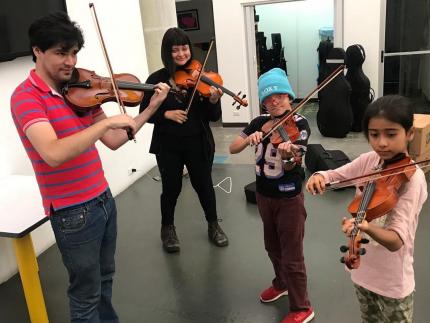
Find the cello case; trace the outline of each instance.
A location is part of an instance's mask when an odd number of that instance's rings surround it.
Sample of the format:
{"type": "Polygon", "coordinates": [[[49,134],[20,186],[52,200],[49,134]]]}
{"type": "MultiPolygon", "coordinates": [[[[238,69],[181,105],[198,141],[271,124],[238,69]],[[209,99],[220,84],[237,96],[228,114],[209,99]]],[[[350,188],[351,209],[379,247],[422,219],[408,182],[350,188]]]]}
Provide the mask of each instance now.
{"type": "Polygon", "coordinates": [[[318,53],[319,62],[318,67],[318,76],[317,83],[318,85],[329,75],[328,70],[328,65],[326,61],[327,58],[329,53],[333,48],[333,43],[329,40],[324,40],[326,41],[321,41],[317,49],[318,53]]]}
{"type": "MultiPolygon", "coordinates": [[[[351,129],[353,117],[350,102],[350,98],[351,88],[343,73],[341,73],[319,92],[319,108],[317,114],[317,125],[320,132],[323,136],[329,137],[344,138],[351,129]]],[[[327,75],[323,76],[325,77],[334,71],[338,67],[344,63],[345,55],[345,51],[341,48],[332,48],[329,53],[326,60],[327,66],[327,75]]]]}
{"type": "Polygon", "coordinates": [[[350,99],[353,115],[352,131],[357,132],[362,131],[362,121],[365,109],[373,101],[374,95],[373,89],[370,86],[370,82],[368,78],[364,73],[362,69],[362,65],[365,60],[365,52],[363,46],[358,44],[356,44],[348,47],[346,51],[345,63],[347,69],[346,78],[349,82],[351,86],[351,95],[350,99]]]}

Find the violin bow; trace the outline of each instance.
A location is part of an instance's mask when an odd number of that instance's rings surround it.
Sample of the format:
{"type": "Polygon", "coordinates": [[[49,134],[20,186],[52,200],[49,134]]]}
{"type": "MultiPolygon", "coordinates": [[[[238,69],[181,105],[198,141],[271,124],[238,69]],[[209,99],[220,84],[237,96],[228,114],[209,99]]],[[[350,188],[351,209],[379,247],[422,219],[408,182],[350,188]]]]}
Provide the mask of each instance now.
{"type": "Polygon", "coordinates": [[[296,112],[301,108],[310,100],[313,95],[317,93],[330,83],[333,80],[342,72],[345,66],[346,65],[340,65],[328,76],[313,90],[294,108],[287,114],[276,122],[274,124],[268,132],[263,136],[262,141],[264,140],[272,134],[279,127],[286,121],[296,112]]]}
{"type": "Polygon", "coordinates": [[[424,164],[418,168],[423,168],[430,167],[430,158],[418,162],[414,162],[406,165],[401,165],[389,168],[382,169],[382,170],[371,173],[369,173],[348,179],[331,182],[327,183],[326,186],[327,190],[333,190],[347,187],[379,179],[387,177],[404,173],[408,171],[413,171],[406,169],[412,166],[424,164]],[[391,173],[394,169],[394,171],[398,170],[399,171],[391,173]],[[388,174],[382,175],[387,172],[391,172],[388,174]]]}
{"type": "MultiPolygon", "coordinates": [[[[107,52],[104,40],[102,35],[97,16],[94,3],[89,3],[89,6],[96,29],[99,40],[105,60],[114,92],[116,98],[119,106],[120,111],[122,114],[126,114],[126,110],[122,99],[119,94],[119,89],[114,79],[114,75],[110,60],[107,52]]],[[[134,140],[135,143],[136,140],[130,129],[127,129],[128,140],[134,140]]]]}
{"type": "Polygon", "coordinates": [[[185,111],[187,115],[188,113],[190,108],[197,89],[198,85],[201,80],[202,74],[206,65],[209,55],[213,46],[214,40],[215,39],[211,39],[210,42],[209,48],[206,54],[206,56],[200,70],[198,75],[197,80],[193,89],[192,94],[187,106],[186,110],[185,111]]]}

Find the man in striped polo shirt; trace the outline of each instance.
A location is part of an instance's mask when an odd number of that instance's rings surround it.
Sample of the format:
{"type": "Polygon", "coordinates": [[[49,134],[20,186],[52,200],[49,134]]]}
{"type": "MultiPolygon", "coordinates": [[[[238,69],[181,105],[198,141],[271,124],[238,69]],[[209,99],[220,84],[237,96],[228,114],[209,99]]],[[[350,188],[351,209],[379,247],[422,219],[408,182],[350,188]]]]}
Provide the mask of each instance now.
{"type": "Polygon", "coordinates": [[[60,93],[64,83],[70,80],[77,61],[77,54],[84,44],[82,30],[64,13],[55,13],[37,20],[30,26],[29,35],[35,69],[31,71],[29,77],[16,88],[11,98],[11,112],[20,137],[33,166],[42,197],[45,213],[50,216],[51,223],[64,264],[68,271],[70,284],[68,290],[71,322],[118,322],[118,317],[111,303],[113,274],[115,270],[114,257],[117,231],[115,202],[109,189],[95,143],[99,139],[108,147],[115,150],[128,141],[126,128],[136,133],[156,110],[165,98],[170,88],[166,83],[158,83],[147,109],[134,118],[123,114],[107,118],[101,107],[78,115],[69,107],[60,93]]]}

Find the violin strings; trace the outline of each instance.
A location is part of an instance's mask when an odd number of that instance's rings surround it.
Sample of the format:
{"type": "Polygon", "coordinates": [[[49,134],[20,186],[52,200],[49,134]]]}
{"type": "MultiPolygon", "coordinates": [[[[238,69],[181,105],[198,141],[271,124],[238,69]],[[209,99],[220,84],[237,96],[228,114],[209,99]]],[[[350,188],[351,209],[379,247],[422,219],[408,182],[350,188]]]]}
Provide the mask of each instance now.
{"type": "Polygon", "coordinates": [[[354,228],[352,232],[353,232],[354,238],[359,234],[360,230],[357,226],[364,221],[366,217],[366,210],[369,205],[370,202],[376,187],[375,182],[374,180],[373,182],[371,182],[367,183],[366,187],[364,190],[362,200],[361,198],[359,209],[356,215],[354,222],[354,228]]]}

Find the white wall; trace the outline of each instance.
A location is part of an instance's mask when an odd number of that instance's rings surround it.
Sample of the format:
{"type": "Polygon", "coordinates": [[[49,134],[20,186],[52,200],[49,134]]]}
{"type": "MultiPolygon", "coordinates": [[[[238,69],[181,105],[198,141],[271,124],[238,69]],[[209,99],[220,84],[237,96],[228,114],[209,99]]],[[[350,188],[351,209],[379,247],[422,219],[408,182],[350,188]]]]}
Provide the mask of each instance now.
{"type": "MultiPolygon", "coordinates": [[[[100,25],[114,72],[119,73],[127,72],[137,75],[142,82],[148,75],[144,39],[142,29],[139,4],[139,0],[124,0],[120,2],[112,0],[94,0],[100,25]]],[[[0,158],[0,176],[11,174],[33,174],[32,169],[18,136],[10,115],[9,98],[15,87],[26,78],[33,65],[30,57],[23,57],[10,62],[0,63],[0,107],[0,125],[2,136],[0,136],[0,147],[4,153],[0,158]]],[[[110,184],[113,194],[116,195],[125,189],[155,165],[155,157],[148,152],[152,129],[152,125],[145,125],[136,136],[137,143],[130,142],[114,153],[102,145],[98,145],[106,176],[110,184]],[[127,170],[131,167],[142,170],[129,177],[127,170]]],[[[68,12],[72,19],[78,22],[84,32],[85,46],[79,54],[78,66],[96,71],[99,75],[108,76],[106,67],[88,5],[89,0],[67,0],[68,12]]],[[[10,241],[5,238],[0,238],[0,282],[5,280],[16,272],[15,260],[10,241]]],[[[41,253],[54,242],[52,231],[49,222],[35,231],[32,235],[37,255],[41,253]]],[[[103,106],[106,113],[110,115],[120,113],[115,103],[108,103],[103,106]]],[[[135,115],[138,111],[138,107],[128,108],[129,115],[135,115]]]]}
{"type": "Polygon", "coordinates": [[[177,26],[177,20],[175,3],[171,0],[139,0],[140,6],[141,17],[145,42],[148,66],[148,72],[151,73],[163,67],[160,50],[163,36],[166,30],[171,27],[177,26]]]}
{"type": "Polygon", "coordinates": [[[366,54],[366,59],[363,65],[363,70],[370,80],[371,86],[375,91],[375,97],[379,97],[383,93],[380,93],[379,85],[383,77],[380,73],[381,64],[380,59],[380,48],[384,49],[385,45],[385,39],[381,33],[381,23],[383,29],[385,22],[385,9],[383,5],[384,0],[363,0],[359,1],[353,0],[344,0],[344,26],[343,30],[344,40],[344,48],[354,44],[360,44],[364,47],[366,54]]]}
{"type": "MultiPolygon", "coordinates": [[[[245,37],[246,34],[244,16],[244,10],[242,4],[250,2],[246,0],[214,0],[213,4],[215,35],[217,42],[217,50],[218,72],[223,78],[224,84],[228,84],[228,88],[239,90],[246,94],[250,93],[247,85],[248,75],[246,46],[245,37]]],[[[222,113],[223,123],[239,123],[250,122],[250,108],[242,108],[237,111],[231,104],[231,99],[226,96],[222,96],[222,113]]],[[[264,1],[254,1],[252,2],[259,3],[264,1]]]]}
{"type": "MultiPolygon", "coordinates": [[[[214,0],[213,4],[215,31],[217,46],[218,69],[226,84],[233,88],[242,89],[244,93],[249,93],[248,83],[248,69],[246,57],[246,34],[244,18],[244,4],[256,4],[269,3],[269,1],[263,0],[214,0]]],[[[343,33],[344,48],[352,44],[358,43],[363,45],[366,51],[367,59],[363,67],[365,73],[369,78],[372,86],[378,94],[378,84],[380,77],[378,73],[379,63],[379,45],[381,41],[379,26],[381,19],[381,0],[344,0],[343,33]]],[[[223,99],[223,123],[246,123],[250,121],[250,109],[242,108],[236,116],[235,111],[224,95],[223,99]]],[[[335,2],[338,7],[343,3],[339,0],[335,2]]],[[[338,11],[335,7],[336,17],[338,17],[338,11]]]]}

